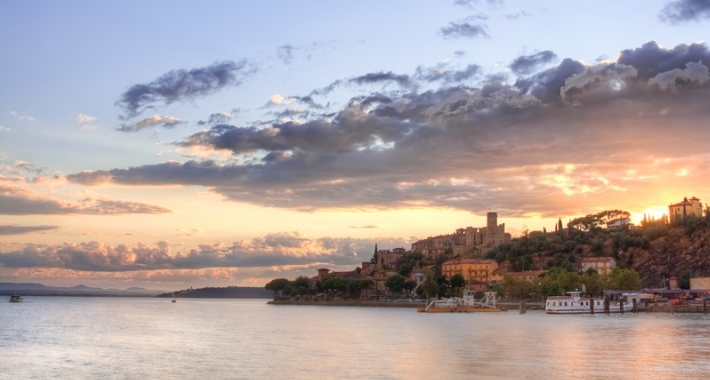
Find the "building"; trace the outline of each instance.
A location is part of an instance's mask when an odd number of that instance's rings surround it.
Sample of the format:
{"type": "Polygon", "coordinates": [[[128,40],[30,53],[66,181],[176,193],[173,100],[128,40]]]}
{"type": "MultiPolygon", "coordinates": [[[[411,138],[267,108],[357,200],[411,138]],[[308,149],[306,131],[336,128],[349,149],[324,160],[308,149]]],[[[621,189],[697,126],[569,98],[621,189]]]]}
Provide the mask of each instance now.
{"type": "Polygon", "coordinates": [[[699,217],[703,217],[702,210],[702,204],[698,198],[693,196],[693,197],[689,199],[686,197],[681,202],[674,204],[669,205],[669,214],[670,222],[672,223],[677,220],[682,220],[685,216],[690,215],[694,215],[699,217]]]}
{"type": "Polygon", "coordinates": [[[505,232],[505,223],[497,225],[497,213],[490,211],[487,215],[487,222],[486,227],[475,228],[473,227],[459,228],[452,234],[435,236],[420,240],[412,244],[412,251],[418,251],[428,258],[435,258],[441,255],[448,250],[457,255],[465,254],[475,248],[488,249],[511,241],[511,235],[505,232]]]}
{"type": "Polygon", "coordinates": [[[611,257],[590,257],[588,258],[583,258],[581,264],[581,268],[583,272],[586,272],[588,269],[593,268],[600,274],[610,273],[616,266],[615,260],[611,257]]]}
{"type": "Polygon", "coordinates": [[[630,218],[626,217],[624,218],[619,218],[611,220],[610,221],[606,223],[608,232],[609,231],[618,231],[624,229],[632,229],[634,225],[630,222],[630,218]]]}
{"type": "Polygon", "coordinates": [[[377,250],[377,263],[379,269],[396,269],[399,267],[401,260],[407,252],[404,248],[395,248],[391,250],[377,250]]]}
{"type": "Polygon", "coordinates": [[[453,275],[457,274],[461,274],[466,282],[469,288],[475,284],[482,284],[489,285],[492,281],[492,274],[498,267],[496,260],[484,259],[457,259],[455,260],[449,260],[442,264],[442,273],[447,280],[450,280],[453,275]]]}

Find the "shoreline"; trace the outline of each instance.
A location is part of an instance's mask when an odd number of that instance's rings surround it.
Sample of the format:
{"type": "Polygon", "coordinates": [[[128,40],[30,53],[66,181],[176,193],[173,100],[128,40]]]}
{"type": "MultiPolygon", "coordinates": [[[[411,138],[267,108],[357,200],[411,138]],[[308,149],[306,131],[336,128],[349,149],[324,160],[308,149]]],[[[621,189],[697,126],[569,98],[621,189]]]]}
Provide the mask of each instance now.
{"type": "MultiPolygon", "coordinates": [[[[335,301],[306,301],[284,300],[272,300],[267,302],[267,304],[274,305],[290,305],[313,306],[332,306],[355,307],[364,307],[407,308],[413,308],[426,307],[426,303],[422,302],[389,302],[367,301],[347,301],[343,300],[335,301]]],[[[520,303],[516,302],[498,302],[497,305],[501,311],[514,310],[519,310],[520,303]]],[[[544,303],[526,303],[526,310],[544,310],[544,303]]]]}

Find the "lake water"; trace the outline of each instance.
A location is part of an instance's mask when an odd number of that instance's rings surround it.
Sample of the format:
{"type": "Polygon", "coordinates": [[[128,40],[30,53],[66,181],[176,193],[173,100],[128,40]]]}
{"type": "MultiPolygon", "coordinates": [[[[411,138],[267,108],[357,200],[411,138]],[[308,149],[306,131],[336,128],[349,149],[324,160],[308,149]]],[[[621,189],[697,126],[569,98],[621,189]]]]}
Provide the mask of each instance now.
{"type": "Polygon", "coordinates": [[[123,298],[26,297],[24,303],[12,304],[5,299],[0,303],[0,378],[15,379],[47,378],[156,379],[406,379],[513,378],[544,379],[557,378],[586,379],[590,378],[633,379],[708,378],[710,374],[710,317],[702,314],[547,315],[541,311],[468,314],[420,314],[409,308],[322,307],[314,306],[268,306],[265,300],[229,300],[181,299],[123,298]]]}

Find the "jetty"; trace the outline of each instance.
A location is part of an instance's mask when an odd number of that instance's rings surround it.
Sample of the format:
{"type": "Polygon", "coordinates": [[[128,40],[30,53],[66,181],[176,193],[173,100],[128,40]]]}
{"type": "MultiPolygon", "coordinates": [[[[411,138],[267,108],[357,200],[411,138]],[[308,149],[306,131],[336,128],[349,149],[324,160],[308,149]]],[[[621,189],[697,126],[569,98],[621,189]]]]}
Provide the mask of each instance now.
{"type": "Polygon", "coordinates": [[[417,312],[432,313],[449,313],[458,312],[462,313],[483,312],[499,312],[502,310],[497,307],[497,292],[485,292],[481,299],[476,299],[473,290],[468,289],[463,291],[462,297],[458,297],[444,298],[431,301],[426,307],[417,308],[417,312]]]}

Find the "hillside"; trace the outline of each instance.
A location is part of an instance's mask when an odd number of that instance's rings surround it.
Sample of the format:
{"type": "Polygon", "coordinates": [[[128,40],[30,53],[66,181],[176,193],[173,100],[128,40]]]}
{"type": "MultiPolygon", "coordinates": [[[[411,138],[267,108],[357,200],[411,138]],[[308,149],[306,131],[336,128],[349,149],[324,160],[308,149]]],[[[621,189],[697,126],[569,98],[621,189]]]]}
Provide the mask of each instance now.
{"type": "Polygon", "coordinates": [[[556,266],[572,268],[578,265],[583,257],[598,257],[605,256],[614,257],[618,267],[633,269],[638,272],[645,287],[659,287],[662,281],[671,276],[675,276],[687,284],[690,277],[703,277],[710,276],[710,221],[706,218],[694,218],[686,222],[673,225],[656,222],[630,230],[611,232],[601,229],[586,231],[567,230],[560,233],[550,233],[537,231],[529,232],[507,244],[502,245],[484,253],[476,252],[472,253],[472,257],[482,257],[496,259],[500,265],[516,271],[534,269],[549,269],[556,266]]]}
{"type": "Polygon", "coordinates": [[[177,298],[273,298],[273,292],[267,290],[262,287],[243,287],[232,286],[228,287],[210,287],[194,289],[187,289],[169,293],[164,293],[157,296],[159,297],[172,297],[173,295],[177,298]]]}

